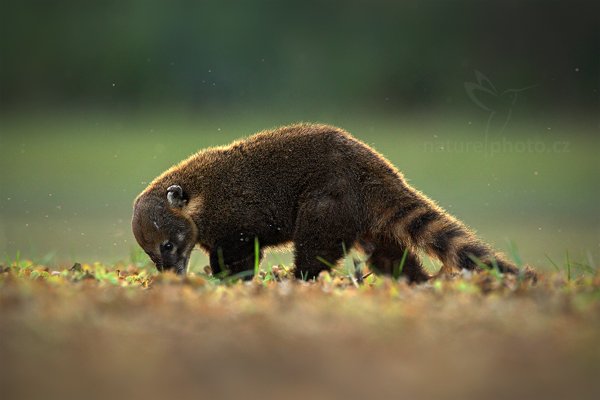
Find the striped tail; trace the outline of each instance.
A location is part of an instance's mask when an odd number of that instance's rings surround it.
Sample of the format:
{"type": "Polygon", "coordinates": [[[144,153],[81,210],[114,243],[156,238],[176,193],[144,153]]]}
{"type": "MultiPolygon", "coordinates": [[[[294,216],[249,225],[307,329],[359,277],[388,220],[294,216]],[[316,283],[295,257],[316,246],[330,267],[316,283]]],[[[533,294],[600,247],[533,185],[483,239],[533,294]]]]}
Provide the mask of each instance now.
{"type": "Polygon", "coordinates": [[[421,249],[442,261],[444,270],[450,271],[456,268],[460,269],[477,270],[482,269],[484,264],[487,268],[497,267],[501,272],[519,274],[519,269],[501,253],[494,251],[489,245],[478,239],[476,235],[460,221],[450,215],[421,193],[414,189],[407,187],[394,214],[387,221],[388,233],[399,243],[407,244],[416,249],[421,249]]]}

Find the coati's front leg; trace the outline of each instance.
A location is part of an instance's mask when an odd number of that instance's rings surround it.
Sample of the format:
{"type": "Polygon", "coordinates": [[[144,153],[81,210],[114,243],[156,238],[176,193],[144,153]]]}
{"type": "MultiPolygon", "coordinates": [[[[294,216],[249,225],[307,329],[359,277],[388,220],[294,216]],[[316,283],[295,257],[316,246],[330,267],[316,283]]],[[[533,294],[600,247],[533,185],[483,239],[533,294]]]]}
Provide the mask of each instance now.
{"type": "MultiPolygon", "coordinates": [[[[224,240],[218,240],[210,252],[210,266],[214,276],[224,277],[225,276],[232,276],[238,274],[243,274],[242,279],[251,279],[253,275],[255,263],[255,249],[254,240],[245,240],[245,237],[241,238],[237,237],[224,240]]],[[[262,249],[259,249],[259,263],[262,259],[263,255],[262,249]]]]}

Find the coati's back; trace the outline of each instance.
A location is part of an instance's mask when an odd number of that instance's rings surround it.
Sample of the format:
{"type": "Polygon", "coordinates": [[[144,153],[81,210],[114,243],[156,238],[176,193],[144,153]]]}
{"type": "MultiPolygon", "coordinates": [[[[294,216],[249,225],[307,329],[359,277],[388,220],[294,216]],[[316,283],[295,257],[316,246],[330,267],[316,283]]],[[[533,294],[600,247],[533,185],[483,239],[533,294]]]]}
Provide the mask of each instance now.
{"type": "MultiPolygon", "coordinates": [[[[268,188],[273,191],[291,190],[298,194],[304,190],[331,185],[346,186],[346,190],[369,197],[376,190],[386,196],[404,187],[404,180],[396,168],[369,146],[357,140],[344,130],[332,126],[316,124],[298,124],[261,132],[224,148],[219,148],[221,164],[217,167],[228,180],[232,179],[240,186],[268,188]]],[[[201,152],[200,157],[206,156],[201,152]]]]}

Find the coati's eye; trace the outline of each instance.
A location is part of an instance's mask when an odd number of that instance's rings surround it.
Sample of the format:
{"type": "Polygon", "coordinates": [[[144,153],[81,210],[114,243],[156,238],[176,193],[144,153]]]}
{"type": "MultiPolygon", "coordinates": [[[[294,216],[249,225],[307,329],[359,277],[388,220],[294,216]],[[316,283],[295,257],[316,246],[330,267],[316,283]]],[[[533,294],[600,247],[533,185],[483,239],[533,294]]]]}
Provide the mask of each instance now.
{"type": "Polygon", "coordinates": [[[174,247],[173,243],[171,242],[165,242],[165,243],[161,245],[163,251],[171,251],[174,247]]]}

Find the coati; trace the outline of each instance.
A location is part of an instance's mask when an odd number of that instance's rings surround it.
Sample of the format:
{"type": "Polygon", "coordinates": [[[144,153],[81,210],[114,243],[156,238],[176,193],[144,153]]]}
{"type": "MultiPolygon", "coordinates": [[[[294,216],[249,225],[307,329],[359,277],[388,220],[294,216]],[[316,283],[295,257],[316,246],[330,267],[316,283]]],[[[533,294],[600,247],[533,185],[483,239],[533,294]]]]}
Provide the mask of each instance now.
{"type": "Polygon", "coordinates": [[[294,242],[295,275],[300,278],[311,279],[338,262],[351,247],[356,246],[368,255],[367,264],[376,272],[390,275],[406,253],[402,272],[410,282],[422,282],[430,278],[415,252],[420,249],[441,260],[445,272],[457,268],[476,270],[484,264],[508,273],[518,273],[518,269],[502,255],[481,241],[462,223],[450,215],[423,194],[409,185],[399,171],[381,155],[340,128],[317,124],[296,124],[262,132],[226,146],[203,150],[174,166],[155,179],[135,200],[132,223],[133,232],[137,241],[160,270],[173,269],[180,274],[185,273],[191,251],[197,245],[209,253],[212,272],[235,274],[253,270],[255,258],[255,237],[258,241],[260,258],[264,248],[294,242]]]}

